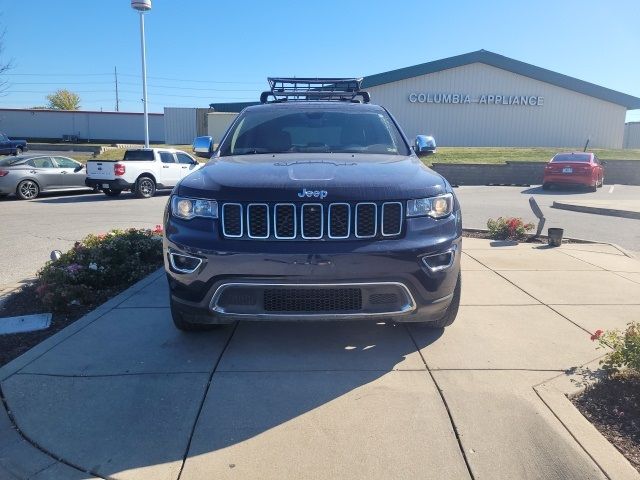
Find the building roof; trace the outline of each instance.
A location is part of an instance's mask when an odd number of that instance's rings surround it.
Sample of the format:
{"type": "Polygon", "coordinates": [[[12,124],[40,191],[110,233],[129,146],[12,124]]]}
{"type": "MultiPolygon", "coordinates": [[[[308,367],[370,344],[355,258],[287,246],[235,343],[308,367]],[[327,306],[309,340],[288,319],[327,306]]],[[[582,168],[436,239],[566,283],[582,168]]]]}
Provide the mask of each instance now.
{"type": "Polygon", "coordinates": [[[482,63],[534,79],[613,103],[624,106],[628,109],[640,109],[640,98],[623,93],[523,62],[485,50],[479,50],[473,52],[377,74],[371,75],[363,79],[362,88],[366,88],[376,86],[475,63],[482,63]]]}
{"type": "MultiPolygon", "coordinates": [[[[372,87],[475,63],[482,63],[583,94],[616,104],[624,106],[628,109],[640,109],[640,98],[636,97],[591,83],[523,62],[485,50],[479,50],[473,52],[377,74],[364,77],[362,84],[362,88],[372,87]]],[[[209,106],[219,112],[238,112],[248,106],[259,104],[259,102],[239,102],[235,103],[213,103],[209,106]]]]}

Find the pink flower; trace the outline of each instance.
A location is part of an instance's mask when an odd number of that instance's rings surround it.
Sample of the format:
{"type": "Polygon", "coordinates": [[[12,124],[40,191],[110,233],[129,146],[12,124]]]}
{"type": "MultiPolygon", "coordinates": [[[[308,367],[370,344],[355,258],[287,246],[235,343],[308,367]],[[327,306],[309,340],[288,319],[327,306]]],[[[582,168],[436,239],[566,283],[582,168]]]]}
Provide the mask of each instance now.
{"type": "Polygon", "coordinates": [[[598,340],[602,335],[604,333],[603,330],[599,329],[595,331],[593,335],[590,337],[592,341],[598,340]]]}
{"type": "Polygon", "coordinates": [[[75,263],[73,264],[71,264],[66,267],[67,272],[74,274],[80,271],[84,268],[82,265],[75,263]]]}
{"type": "Polygon", "coordinates": [[[161,234],[163,233],[163,229],[162,225],[156,225],[154,231],[153,229],[153,233],[157,234],[161,234]]]}

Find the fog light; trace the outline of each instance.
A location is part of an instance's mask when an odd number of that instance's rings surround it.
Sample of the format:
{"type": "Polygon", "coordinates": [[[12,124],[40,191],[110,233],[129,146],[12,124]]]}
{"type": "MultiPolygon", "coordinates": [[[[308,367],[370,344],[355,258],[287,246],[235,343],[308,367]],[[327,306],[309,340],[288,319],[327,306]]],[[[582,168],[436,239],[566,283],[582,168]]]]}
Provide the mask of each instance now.
{"type": "Polygon", "coordinates": [[[177,272],[182,273],[192,273],[196,271],[202,263],[202,259],[195,257],[181,254],[173,253],[169,253],[169,258],[172,269],[177,272]]]}
{"type": "Polygon", "coordinates": [[[455,248],[450,250],[436,254],[422,257],[422,261],[425,266],[432,272],[437,272],[448,269],[453,265],[455,257],[455,248]]]}

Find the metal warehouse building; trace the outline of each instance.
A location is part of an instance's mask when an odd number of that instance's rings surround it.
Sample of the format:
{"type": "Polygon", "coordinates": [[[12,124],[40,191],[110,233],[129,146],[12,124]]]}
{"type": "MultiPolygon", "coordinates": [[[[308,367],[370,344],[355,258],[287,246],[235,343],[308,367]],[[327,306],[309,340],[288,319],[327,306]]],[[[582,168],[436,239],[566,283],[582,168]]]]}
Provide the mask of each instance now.
{"type": "MultiPolygon", "coordinates": [[[[481,50],[470,53],[365,77],[362,86],[370,93],[372,102],[385,106],[393,114],[410,138],[418,134],[433,134],[440,146],[511,146],[580,147],[589,139],[589,146],[596,148],[623,148],[626,111],[640,108],[640,98],[635,97],[487,51],[481,50]]],[[[217,111],[240,111],[247,103],[214,104],[210,106],[217,111]]]]}

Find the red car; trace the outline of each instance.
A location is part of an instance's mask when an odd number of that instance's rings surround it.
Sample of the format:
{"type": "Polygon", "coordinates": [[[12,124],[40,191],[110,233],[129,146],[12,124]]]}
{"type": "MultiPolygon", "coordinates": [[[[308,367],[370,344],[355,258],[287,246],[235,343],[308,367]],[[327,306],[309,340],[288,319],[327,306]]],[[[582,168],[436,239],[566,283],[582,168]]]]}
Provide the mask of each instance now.
{"type": "Polygon", "coordinates": [[[596,191],[597,188],[602,187],[604,180],[604,173],[603,162],[600,161],[595,154],[588,152],[557,153],[545,167],[542,187],[546,190],[553,185],[582,185],[587,187],[592,191],[596,191]]]}

